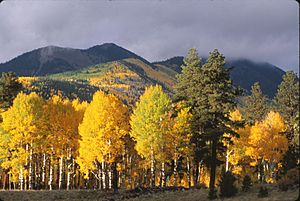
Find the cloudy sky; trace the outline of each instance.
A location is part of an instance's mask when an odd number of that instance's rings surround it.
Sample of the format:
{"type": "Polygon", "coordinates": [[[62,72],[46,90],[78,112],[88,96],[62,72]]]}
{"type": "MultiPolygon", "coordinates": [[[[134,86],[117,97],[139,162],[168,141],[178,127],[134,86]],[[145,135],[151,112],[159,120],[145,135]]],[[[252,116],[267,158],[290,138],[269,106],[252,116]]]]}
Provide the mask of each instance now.
{"type": "Polygon", "coordinates": [[[209,51],[216,48],[228,58],[245,58],[269,62],[285,70],[291,69],[298,72],[299,60],[299,14],[298,5],[295,0],[193,0],[186,1],[182,0],[146,0],[142,1],[134,0],[112,1],[82,0],[24,0],[20,1],[14,0],[6,0],[0,4],[0,63],[7,61],[22,53],[41,47],[49,45],[78,48],[86,48],[107,42],[113,42],[140,55],[150,61],[158,61],[178,55],[185,55],[189,47],[197,47],[200,56],[207,56],[209,51]]]}

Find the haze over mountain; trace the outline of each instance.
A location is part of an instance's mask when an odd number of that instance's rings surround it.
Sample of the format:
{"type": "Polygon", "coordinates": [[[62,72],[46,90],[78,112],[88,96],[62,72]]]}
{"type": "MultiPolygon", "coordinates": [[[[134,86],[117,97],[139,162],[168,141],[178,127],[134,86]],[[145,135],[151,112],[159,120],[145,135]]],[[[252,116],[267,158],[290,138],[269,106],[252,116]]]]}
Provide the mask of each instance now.
{"type": "MultiPolygon", "coordinates": [[[[21,76],[44,76],[72,71],[79,71],[85,69],[89,66],[117,61],[121,62],[120,64],[127,66],[132,71],[138,73],[141,77],[143,74],[143,79],[147,79],[165,85],[165,87],[172,87],[175,82],[175,75],[181,71],[180,67],[183,61],[183,56],[177,56],[164,61],[151,63],[136,54],[113,43],[105,43],[101,45],[97,45],[87,49],[80,49],[66,48],[54,46],[49,46],[30,51],[19,56],[5,63],[0,64],[0,72],[5,72],[12,71],[21,76]]],[[[227,65],[234,67],[231,74],[234,84],[240,86],[249,91],[254,82],[260,82],[263,92],[270,97],[273,97],[276,92],[278,85],[281,81],[284,71],[271,64],[262,62],[258,63],[247,59],[235,59],[233,60],[229,60],[227,65]]]]}
{"type": "MultiPolygon", "coordinates": [[[[277,87],[281,82],[283,76],[285,72],[279,68],[269,63],[265,62],[255,62],[248,59],[236,59],[228,60],[227,58],[227,67],[233,67],[231,73],[231,77],[235,85],[243,88],[250,92],[252,86],[255,82],[259,82],[261,84],[261,88],[264,93],[272,98],[277,91],[277,87]]],[[[176,56],[161,62],[155,62],[155,65],[163,65],[179,73],[181,72],[181,66],[183,62],[184,57],[180,56],[176,56]]],[[[207,58],[203,58],[204,62],[207,58]]]]}

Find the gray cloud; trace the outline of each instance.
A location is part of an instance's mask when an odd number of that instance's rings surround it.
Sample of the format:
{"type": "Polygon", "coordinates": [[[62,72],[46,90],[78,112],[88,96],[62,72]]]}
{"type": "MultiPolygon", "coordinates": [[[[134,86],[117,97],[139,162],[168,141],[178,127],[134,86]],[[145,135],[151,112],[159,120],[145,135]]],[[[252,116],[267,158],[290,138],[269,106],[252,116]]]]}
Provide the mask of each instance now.
{"type": "Polygon", "coordinates": [[[107,42],[113,42],[138,54],[151,61],[161,60],[178,55],[185,55],[188,48],[195,47],[199,50],[200,55],[205,56],[214,48],[218,48],[227,58],[247,58],[259,61],[269,62],[285,70],[291,69],[298,72],[299,61],[298,54],[299,35],[298,4],[293,0],[243,0],[228,0],[224,1],[210,0],[170,1],[166,0],[158,1],[92,1],[69,0],[59,1],[50,0],[38,1],[18,1],[8,0],[0,3],[0,62],[4,62],[24,52],[44,46],[51,45],[56,45],[65,47],[84,48],[107,42]]]}

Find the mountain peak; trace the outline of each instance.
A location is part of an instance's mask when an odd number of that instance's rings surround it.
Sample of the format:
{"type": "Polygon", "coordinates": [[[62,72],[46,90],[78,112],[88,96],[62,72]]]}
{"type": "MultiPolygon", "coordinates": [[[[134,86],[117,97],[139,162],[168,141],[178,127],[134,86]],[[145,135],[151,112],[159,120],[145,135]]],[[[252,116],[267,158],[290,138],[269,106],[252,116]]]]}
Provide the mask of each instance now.
{"type": "Polygon", "coordinates": [[[91,65],[130,58],[135,58],[147,62],[146,60],[130,51],[119,46],[113,43],[105,43],[103,44],[94,46],[90,48],[86,49],[77,49],[61,47],[52,45],[33,50],[29,52],[23,54],[7,62],[0,65],[0,72],[5,72],[12,71],[19,75],[26,76],[39,75],[37,76],[56,73],[60,73],[65,71],[76,70],[91,65]]]}

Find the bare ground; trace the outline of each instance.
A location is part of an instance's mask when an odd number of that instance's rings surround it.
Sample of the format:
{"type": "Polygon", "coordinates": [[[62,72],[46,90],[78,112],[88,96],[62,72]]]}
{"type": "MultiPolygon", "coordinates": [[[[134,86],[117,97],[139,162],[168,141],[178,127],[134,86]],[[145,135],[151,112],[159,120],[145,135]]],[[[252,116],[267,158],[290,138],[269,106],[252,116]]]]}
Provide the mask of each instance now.
{"type": "MultiPolygon", "coordinates": [[[[112,192],[106,192],[94,190],[81,190],[59,191],[22,191],[0,191],[0,201],[118,201],[122,200],[131,201],[207,201],[208,189],[199,189],[185,190],[183,189],[179,191],[149,192],[137,193],[125,191],[120,191],[117,195],[112,192]]],[[[279,191],[276,187],[268,186],[269,192],[269,196],[265,198],[258,198],[258,188],[254,187],[247,193],[242,192],[238,193],[236,197],[223,199],[224,201],[296,201],[299,197],[299,189],[295,188],[291,190],[285,192],[279,191]]],[[[221,201],[222,199],[216,199],[216,201],[221,201]]]]}

